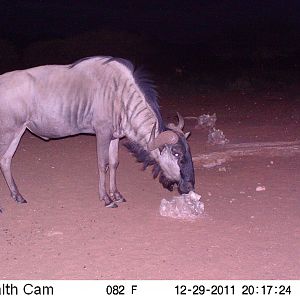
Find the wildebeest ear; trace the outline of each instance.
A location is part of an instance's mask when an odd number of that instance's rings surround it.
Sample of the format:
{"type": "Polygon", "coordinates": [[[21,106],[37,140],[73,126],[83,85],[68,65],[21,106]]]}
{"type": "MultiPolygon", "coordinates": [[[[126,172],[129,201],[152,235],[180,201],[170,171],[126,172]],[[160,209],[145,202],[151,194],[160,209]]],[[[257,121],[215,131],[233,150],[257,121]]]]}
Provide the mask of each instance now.
{"type": "Polygon", "coordinates": [[[184,134],[185,138],[188,139],[189,135],[190,137],[191,132],[188,132],[184,134]]]}

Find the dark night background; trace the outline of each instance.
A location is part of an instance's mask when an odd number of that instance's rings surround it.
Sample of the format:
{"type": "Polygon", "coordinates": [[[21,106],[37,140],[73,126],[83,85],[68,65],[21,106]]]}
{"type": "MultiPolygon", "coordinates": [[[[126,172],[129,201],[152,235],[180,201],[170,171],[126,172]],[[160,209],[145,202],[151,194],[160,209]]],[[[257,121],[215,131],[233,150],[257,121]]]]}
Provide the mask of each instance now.
{"type": "MultiPolygon", "coordinates": [[[[178,124],[177,111],[184,117],[184,132],[191,132],[188,142],[194,167],[184,167],[185,177],[190,178],[195,174],[195,192],[200,194],[206,211],[196,216],[198,204],[190,197],[174,201],[178,191],[170,193],[159,184],[160,178],[152,181],[151,167],[142,174],[142,164],[137,164],[123,146],[119,150],[120,166],[117,171],[118,187],[128,201],[113,211],[107,211],[98,195],[96,138],[87,134],[46,142],[26,130],[13,158],[12,167],[17,182],[28,203],[19,205],[12,201],[4,179],[0,179],[0,222],[1,260],[0,279],[41,280],[83,279],[128,280],[296,280],[300,280],[300,155],[300,1],[276,0],[188,0],[78,1],[44,0],[0,1],[0,73],[47,64],[69,64],[81,58],[98,55],[107,55],[126,58],[150,71],[158,92],[159,107],[165,124],[178,124]],[[161,217],[159,211],[173,211],[175,206],[182,214],[201,218],[191,222],[161,217]],[[207,114],[217,119],[215,127],[207,126],[211,121],[207,114]]],[[[60,83],[56,91],[41,99],[57,81],[48,80],[47,73],[39,71],[0,77],[0,122],[0,164],[7,175],[11,154],[26,126],[46,135],[55,132],[89,130],[101,134],[104,122],[109,117],[102,108],[108,85],[86,91],[94,84],[86,75],[82,85],[72,78],[64,90],[60,83]],[[65,127],[60,116],[67,116],[65,127]]],[[[131,92],[134,87],[127,79],[121,94],[130,97],[127,101],[111,97],[106,100],[124,104],[118,126],[138,141],[146,128],[140,131],[135,127],[143,120],[150,125],[149,112],[144,107],[153,108],[152,97],[145,97],[143,106],[140,91],[131,92]]],[[[149,91],[148,81],[142,75],[140,90],[149,91]]],[[[152,165],[151,153],[139,152],[152,165]]],[[[98,150],[105,149],[104,139],[100,138],[98,150]]],[[[111,107],[116,117],[121,106],[111,107]]],[[[189,156],[184,155],[178,165],[189,156]]],[[[107,122],[107,133],[112,122],[107,122]]],[[[180,137],[180,145],[186,142],[180,137]]],[[[142,144],[135,149],[144,149],[142,144]]]]}
{"type": "Polygon", "coordinates": [[[204,84],[228,84],[242,78],[252,85],[260,86],[268,84],[292,84],[299,79],[300,58],[300,1],[254,1],[220,1],[216,0],[206,1],[105,1],[28,1],[0,1],[0,73],[14,69],[19,69],[44,64],[52,64],[69,63],[82,57],[97,55],[112,55],[130,59],[138,65],[143,64],[155,74],[172,76],[179,75],[185,78],[192,77],[204,84]]]}

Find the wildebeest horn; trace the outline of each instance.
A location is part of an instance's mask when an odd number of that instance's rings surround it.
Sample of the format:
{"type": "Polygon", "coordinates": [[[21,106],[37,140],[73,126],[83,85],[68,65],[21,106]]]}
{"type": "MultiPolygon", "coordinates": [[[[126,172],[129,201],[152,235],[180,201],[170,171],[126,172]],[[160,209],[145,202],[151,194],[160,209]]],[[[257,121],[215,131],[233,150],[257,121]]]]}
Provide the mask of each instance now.
{"type": "Polygon", "coordinates": [[[153,127],[148,144],[148,150],[152,151],[166,144],[176,144],[178,141],[178,135],[172,131],[169,130],[161,132],[155,139],[155,135],[156,123],[153,127]]]}
{"type": "Polygon", "coordinates": [[[178,132],[183,133],[182,130],[184,126],[184,120],[182,116],[177,112],[178,120],[178,125],[176,125],[173,123],[169,123],[167,127],[168,127],[173,130],[178,132]]]}
{"type": "Polygon", "coordinates": [[[178,119],[178,123],[177,127],[181,130],[183,129],[184,125],[184,120],[182,116],[177,112],[178,119]]]}

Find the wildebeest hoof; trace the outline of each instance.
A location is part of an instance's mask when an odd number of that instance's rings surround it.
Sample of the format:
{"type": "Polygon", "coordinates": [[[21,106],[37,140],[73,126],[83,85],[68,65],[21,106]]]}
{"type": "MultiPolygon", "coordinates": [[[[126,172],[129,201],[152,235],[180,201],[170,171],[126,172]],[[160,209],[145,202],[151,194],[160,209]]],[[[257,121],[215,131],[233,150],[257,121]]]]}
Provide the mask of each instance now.
{"type": "Polygon", "coordinates": [[[114,192],[116,193],[111,193],[110,196],[112,200],[116,203],[119,203],[126,202],[126,199],[118,192],[114,192]]]}
{"type": "Polygon", "coordinates": [[[12,195],[13,198],[16,202],[21,203],[27,203],[27,201],[21,196],[23,195],[18,194],[16,195],[12,195]]]}
{"type": "Polygon", "coordinates": [[[105,204],[105,207],[110,208],[117,208],[118,206],[116,203],[112,201],[113,202],[111,202],[107,204],[105,204]]]}
{"type": "Polygon", "coordinates": [[[118,198],[113,202],[118,203],[127,202],[125,198],[121,197],[123,198],[118,198]]]}
{"type": "Polygon", "coordinates": [[[115,199],[111,199],[110,196],[106,195],[101,199],[105,202],[105,207],[111,208],[115,208],[118,207],[117,204],[116,205],[114,201],[113,200],[115,199]]]}

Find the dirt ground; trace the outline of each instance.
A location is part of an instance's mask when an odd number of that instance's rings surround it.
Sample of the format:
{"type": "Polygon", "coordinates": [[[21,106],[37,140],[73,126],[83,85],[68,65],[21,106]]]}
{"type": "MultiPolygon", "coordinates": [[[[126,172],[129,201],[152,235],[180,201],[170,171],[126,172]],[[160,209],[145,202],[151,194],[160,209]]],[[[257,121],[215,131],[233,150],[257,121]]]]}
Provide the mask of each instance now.
{"type": "MultiPolygon", "coordinates": [[[[162,198],[169,198],[173,195],[152,179],[150,170],[144,172],[123,146],[120,150],[120,163],[118,175],[118,187],[128,201],[115,209],[108,209],[98,200],[95,137],[83,135],[65,139],[46,142],[26,132],[22,139],[13,161],[13,170],[16,181],[24,197],[28,200],[28,204],[17,204],[11,199],[4,178],[0,177],[0,196],[3,212],[0,216],[1,263],[0,268],[0,279],[300,279],[300,156],[282,157],[242,157],[226,163],[221,167],[206,169],[195,164],[196,189],[205,205],[205,216],[192,223],[159,216],[159,206],[162,198]],[[256,191],[256,186],[265,186],[265,191],[256,191]]],[[[179,96],[161,95],[162,112],[166,121],[173,121],[177,110],[184,116],[198,116],[204,113],[217,113],[217,127],[223,130],[230,143],[277,141],[292,141],[300,139],[299,125],[300,121],[300,98],[290,99],[289,95],[246,94],[240,93],[209,93],[184,99],[179,96]]],[[[188,119],[185,130],[193,132],[189,140],[193,155],[207,151],[206,143],[207,133],[203,130],[194,128],[195,122],[188,119]]]]}

